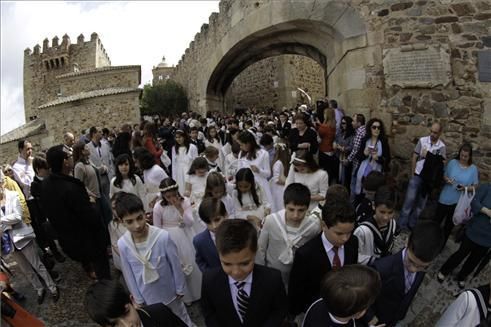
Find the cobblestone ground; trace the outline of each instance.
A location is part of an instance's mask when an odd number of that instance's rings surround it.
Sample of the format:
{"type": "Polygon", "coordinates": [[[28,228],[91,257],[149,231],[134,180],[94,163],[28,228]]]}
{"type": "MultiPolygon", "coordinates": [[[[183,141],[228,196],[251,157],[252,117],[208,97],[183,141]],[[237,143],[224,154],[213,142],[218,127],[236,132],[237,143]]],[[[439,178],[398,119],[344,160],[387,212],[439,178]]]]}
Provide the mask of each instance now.
{"type": "MultiPolygon", "coordinates": [[[[25,294],[27,299],[24,305],[26,309],[44,321],[46,326],[59,327],[75,326],[79,327],[83,326],[92,327],[97,325],[91,322],[84,309],[83,304],[84,293],[91,282],[77,263],[67,259],[63,264],[57,263],[55,270],[61,273],[62,279],[58,285],[61,292],[60,300],[55,305],[48,295],[42,305],[37,305],[35,292],[31,287],[17,271],[15,263],[11,266],[17,277],[12,280],[14,288],[25,294]]],[[[421,287],[406,317],[400,326],[420,327],[433,326],[448,305],[459,291],[457,284],[453,279],[449,278],[441,285],[436,279],[436,271],[443,263],[458,247],[451,238],[442,253],[430,267],[421,287]]],[[[488,265],[477,277],[467,283],[469,287],[481,285],[491,281],[491,269],[488,265]]],[[[188,309],[192,319],[198,326],[205,326],[199,310],[199,304],[195,303],[188,309]]],[[[403,234],[397,239],[395,251],[401,249],[406,242],[407,236],[403,234]]]]}

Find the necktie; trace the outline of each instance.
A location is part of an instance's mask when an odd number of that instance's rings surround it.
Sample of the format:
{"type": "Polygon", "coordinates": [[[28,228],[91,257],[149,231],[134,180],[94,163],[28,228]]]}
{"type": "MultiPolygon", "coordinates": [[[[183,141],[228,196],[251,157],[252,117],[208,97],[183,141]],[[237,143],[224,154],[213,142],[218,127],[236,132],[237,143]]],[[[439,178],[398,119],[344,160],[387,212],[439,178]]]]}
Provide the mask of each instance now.
{"type": "Polygon", "coordinates": [[[333,247],[332,250],[334,253],[334,255],[332,265],[332,269],[336,269],[341,268],[341,263],[340,258],[338,254],[338,247],[333,247]]]}
{"type": "Polygon", "coordinates": [[[245,319],[248,305],[249,297],[245,290],[244,291],[245,282],[241,281],[243,282],[235,282],[238,291],[237,294],[237,300],[238,310],[241,317],[242,323],[245,319]]]}
{"type": "Polygon", "coordinates": [[[405,293],[408,293],[410,291],[412,284],[412,274],[406,271],[405,274],[405,293]]]}

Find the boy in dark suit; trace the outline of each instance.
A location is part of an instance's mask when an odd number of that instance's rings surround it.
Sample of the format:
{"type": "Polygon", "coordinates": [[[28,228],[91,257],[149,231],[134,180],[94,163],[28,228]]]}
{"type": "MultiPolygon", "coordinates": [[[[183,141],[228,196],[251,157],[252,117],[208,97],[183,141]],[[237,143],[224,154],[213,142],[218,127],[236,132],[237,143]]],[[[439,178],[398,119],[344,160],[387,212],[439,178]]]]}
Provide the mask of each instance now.
{"type": "Polygon", "coordinates": [[[286,296],[280,272],[274,269],[255,264],[254,261],[257,249],[257,231],[248,221],[239,219],[228,219],[221,223],[216,232],[216,243],[221,263],[221,267],[206,270],[203,275],[201,302],[206,325],[216,327],[221,326],[225,327],[244,326],[252,327],[261,326],[281,326],[287,311],[287,305],[286,296]]]}
{"type": "Polygon", "coordinates": [[[187,325],[180,319],[167,307],[161,303],[157,303],[152,305],[137,307],[132,296],[129,295],[121,284],[115,280],[100,280],[90,286],[85,295],[85,307],[90,318],[98,324],[102,326],[137,326],[150,327],[157,326],[184,327],[187,325]]]}
{"type": "Polygon", "coordinates": [[[408,309],[425,276],[424,270],[429,266],[439,253],[443,242],[443,234],[438,224],[431,222],[424,222],[416,225],[409,237],[406,248],[393,255],[378,259],[374,262],[373,267],[380,273],[382,281],[382,290],[367,316],[371,325],[380,324],[386,324],[386,327],[394,326],[405,317],[408,309]]]}
{"type": "Polygon", "coordinates": [[[319,291],[321,282],[326,273],[333,269],[338,269],[345,265],[356,264],[358,260],[358,241],[352,234],[355,224],[355,213],[352,206],[347,199],[336,201],[327,201],[322,210],[322,232],[297,250],[290,275],[288,290],[289,308],[289,313],[294,316],[306,311],[310,304],[320,297],[319,291]]]}
{"type": "Polygon", "coordinates": [[[203,272],[209,269],[221,266],[220,261],[215,243],[215,232],[217,227],[228,217],[225,206],[221,200],[209,197],[202,200],[198,212],[201,219],[206,225],[207,229],[193,237],[193,243],[196,253],[195,259],[199,269],[203,272]]]}
{"type": "Polygon", "coordinates": [[[366,312],[369,307],[375,300],[380,291],[381,285],[379,273],[372,268],[361,265],[349,265],[336,270],[330,271],[323,280],[320,291],[321,297],[308,308],[302,327],[333,327],[340,326],[349,327],[358,326],[356,327],[369,326],[364,322],[359,320],[366,312]]]}

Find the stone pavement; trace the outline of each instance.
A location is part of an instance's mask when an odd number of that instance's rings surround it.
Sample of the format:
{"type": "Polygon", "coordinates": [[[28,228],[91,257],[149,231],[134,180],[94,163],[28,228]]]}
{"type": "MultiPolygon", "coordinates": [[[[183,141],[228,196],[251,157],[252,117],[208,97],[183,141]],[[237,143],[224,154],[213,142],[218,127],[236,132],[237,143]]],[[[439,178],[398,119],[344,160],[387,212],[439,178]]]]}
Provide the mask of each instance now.
{"type": "MultiPolygon", "coordinates": [[[[84,326],[93,327],[98,326],[91,322],[84,309],[83,304],[84,293],[91,282],[77,263],[67,259],[63,264],[57,263],[55,270],[61,273],[62,279],[58,284],[61,294],[58,303],[54,304],[48,295],[42,305],[37,305],[35,292],[19,273],[12,280],[13,287],[26,295],[25,308],[41,319],[50,327],[80,327],[84,326]]],[[[431,266],[415,299],[406,317],[400,326],[421,327],[434,326],[441,314],[459,291],[456,282],[450,278],[440,285],[436,279],[436,271],[443,263],[458,247],[451,238],[442,253],[431,266]]],[[[470,287],[481,285],[490,281],[491,275],[491,269],[489,265],[478,276],[466,284],[470,287]]],[[[192,319],[198,326],[205,326],[199,308],[199,304],[195,303],[188,309],[192,319]]],[[[399,250],[406,242],[407,235],[402,234],[397,241],[395,250],[399,250]]],[[[12,268],[14,272],[19,272],[14,262],[12,268]]]]}

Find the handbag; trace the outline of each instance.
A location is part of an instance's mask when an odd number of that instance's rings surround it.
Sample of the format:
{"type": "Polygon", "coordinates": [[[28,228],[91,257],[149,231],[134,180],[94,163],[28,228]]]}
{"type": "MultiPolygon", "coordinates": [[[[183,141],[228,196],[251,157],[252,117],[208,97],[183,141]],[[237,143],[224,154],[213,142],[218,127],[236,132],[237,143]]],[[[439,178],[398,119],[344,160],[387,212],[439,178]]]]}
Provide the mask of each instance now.
{"type": "Polygon", "coordinates": [[[1,252],[2,256],[6,256],[12,252],[13,250],[13,244],[10,235],[8,231],[6,231],[2,233],[1,242],[1,252]]]}
{"type": "Polygon", "coordinates": [[[456,225],[464,224],[472,218],[471,202],[475,195],[475,191],[469,192],[467,187],[465,187],[463,192],[460,197],[453,215],[453,223],[456,225]]]}

